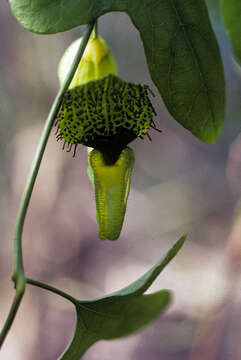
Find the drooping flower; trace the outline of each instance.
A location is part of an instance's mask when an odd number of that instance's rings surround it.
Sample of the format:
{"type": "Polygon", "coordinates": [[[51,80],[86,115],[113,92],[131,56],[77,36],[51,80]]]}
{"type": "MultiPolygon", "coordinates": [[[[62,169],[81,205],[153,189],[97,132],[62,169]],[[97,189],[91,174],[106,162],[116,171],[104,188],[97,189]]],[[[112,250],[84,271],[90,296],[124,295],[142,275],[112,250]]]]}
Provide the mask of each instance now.
{"type": "MultiPolygon", "coordinates": [[[[99,238],[114,240],[119,237],[123,224],[129,192],[131,175],[134,163],[134,152],[127,145],[136,138],[148,135],[148,130],[152,127],[156,129],[153,119],[155,112],[148,95],[149,86],[127,82],[115,75],[114,60],[104,40],[98,38],[89,42],[69,90],[65,93],[59,113],[56,120],[57,132],[57,140],[63,140],[63,148],[67,147],[67,151],[71,151],[74,146],[73,155],[75,155],[77,146],[81,144],[94,149],[89,151],[88,158],[89,167],[88,174],[95,188],[96,210],[96,216],[99,227],[99,238]]],[[[66,65],[70,59],[71,47],[59,64],[59,76],[61,83],[66,75],[66,65]]]]}

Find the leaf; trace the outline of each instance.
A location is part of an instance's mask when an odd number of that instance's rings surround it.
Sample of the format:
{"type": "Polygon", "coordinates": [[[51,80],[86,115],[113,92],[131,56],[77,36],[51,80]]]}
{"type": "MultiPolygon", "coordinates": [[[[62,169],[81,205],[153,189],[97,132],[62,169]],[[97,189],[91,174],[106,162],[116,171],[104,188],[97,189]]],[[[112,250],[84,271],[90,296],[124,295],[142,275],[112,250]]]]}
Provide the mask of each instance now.
{"type": "Polygon", "coordinates": [[[224,23],[232,46],[233,51],[238,60],[241,62],[241,1],[239,0],[221,0],[221,10],[223,18],[224,23]]]}
{"type": "Polygon", "coordinates": [[[122,11],[127,13],[140,33],[142,39],[151,76],[161,95],[169,111],[177,121],[199,138],[208,143],[214,142],[220,133],[224,118],[224,80],[222,64],[217,42],[210,23],[206,6],[204,0],[118,0],[63,0],[59,1],[47,0],[9,0],[13,12],[22,26],[31,31],[38,33],[57,33],[87,23],[91,20],[111,11],[122,11]]]}
{"type": "Polygon", "coordinates": [[[167,291],[163,290],[150,295],[143,295],[134,297],[127,300],[122,299],[116,302],[110,298],[110,302],[99,301],[93,304],[83,305],[76,306],[77,318],[77,322],[74,335],[70,345],[59,358],[59,360],[79,360],[89,347],[99,340],[104,339],[108,340],[125,336],[132,333],[148,323],[152,320],[164,310],[170,301],[171,294],[167,291]]]}
{"type": "Polygon", "coordinates": [[[150,322],[162,312],[170,302],[171,296],[170,292],[166,290],[159,291],[152,294],[142,295],[147,290],[158,275],[177,253],[184,243],[186,236],[182,236],[168,253],[147,272],[135,282],[119,291],[113,293],[109,295],[90,301],[77,301],[75,305],[77,318],[75,331],[70,343],[64,352],[59,358],[59,360],[79,360],[88,348],[96,342],[102,339],[108,340],[129,335],[150,322]]]}
{"type": "Polygon", "coordinates": [[[153,6],[140,7],[138,16],[133,19],[135,26],[140,30],[151,76],[161,95],[169,111],[177,121],[199,138],[208,143],[215,142],[221,130],[224,119],[224,80],[222,63],[217,43],[209,20],[205,2],[201,0],[169,0],[167,1],[153,1],[153,6]]]}

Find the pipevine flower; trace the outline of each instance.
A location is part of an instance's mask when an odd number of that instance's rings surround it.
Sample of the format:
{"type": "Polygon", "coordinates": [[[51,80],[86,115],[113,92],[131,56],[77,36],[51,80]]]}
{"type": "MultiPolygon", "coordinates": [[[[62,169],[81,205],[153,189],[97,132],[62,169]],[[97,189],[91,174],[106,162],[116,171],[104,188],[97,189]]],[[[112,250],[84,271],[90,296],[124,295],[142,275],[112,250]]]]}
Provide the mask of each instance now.
{"type": "MultiPolygon", "coordinates": [[[[119,237],[123,224],[129,192],[131,175],[134,163],[134,152],[127,145],[138,137],[148,136],[148,130],[152,127],[159,131],[153,121],[155,111],[148,96],[149,86],[127,82],[114,75],[113,61],[111,61],[110,72],[106,77],[107,66],[101,67],[104,52],[103,47],[103,40],[97,48],[92,46],[91,50],[87,48],[88,57],[95,61],[93,68],[100,78],[92,80],[96,76],[86,70],[87,66],[85,62],[86,58],[80,63],[78,80],[74,77],[74,83],[64,95],[61,107],[56,120],[57,132],[57,140],[63,140],[63,147],[70,151],[74,146],[73,157],[79,144],[93,148],[88,155],[89,166],[88,170],[89,176],[95,188],[96,210],[96,215],[99,228],[99,238],[114,240],[119,237]],[[90,81],[86,81],[86,77],[82,72],[89,74],[90,81]]],[[[64,78],[63,73],[59,79],[64,78]]]]}
{"type": "Polygon", "coordinates": [[[78,144],[92,147],[101,151],[107,163],[111,164],[117,160],[119,155],[129,142],[140,136],[147,134],[148,130],[154,124],[152,119],[154,114],[154,110],[148,96],[148,86],[126,82],[114,75],[109,75],[99,80],[92,81],[69,90],[65,93],[61,107],[56,122],[58,129],[57,139],[64,140],[64,144],[67,143],[69,152],[73,145],[75,148],[74,155],[78,144]]]}

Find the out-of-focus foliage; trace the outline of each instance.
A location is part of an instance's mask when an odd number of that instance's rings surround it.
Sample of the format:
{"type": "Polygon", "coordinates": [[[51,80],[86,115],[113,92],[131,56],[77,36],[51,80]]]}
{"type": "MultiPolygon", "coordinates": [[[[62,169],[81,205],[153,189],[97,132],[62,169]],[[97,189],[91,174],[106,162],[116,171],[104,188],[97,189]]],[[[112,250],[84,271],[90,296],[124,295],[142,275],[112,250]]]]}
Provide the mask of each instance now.
{"type": "Polygon", "coordinates": [[[224,22],[226,29],[228,35],[235,55],[240,62],[241,62],[241,20],[240,22],[241,16],[241,4],[240,0],[222,0],[220,1],[221,5],[221,8],[224,22]]]}

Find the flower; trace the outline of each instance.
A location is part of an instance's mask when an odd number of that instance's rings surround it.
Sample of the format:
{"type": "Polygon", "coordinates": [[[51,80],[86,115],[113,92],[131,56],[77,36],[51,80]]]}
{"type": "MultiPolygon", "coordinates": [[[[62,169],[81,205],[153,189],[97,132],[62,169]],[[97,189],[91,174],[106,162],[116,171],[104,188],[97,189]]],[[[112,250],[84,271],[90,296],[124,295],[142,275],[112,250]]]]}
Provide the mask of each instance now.
{"type": "Polygon", "coordinates": [[[148,86],[126,82],[114,75],[110,75],[98,80],[92,81],[69,90],[65,93],[62,104],[57,118],[58,130],[57,139],[62,139],[68,144],[77,146],[79,144],[85,145],[100,150],[108,163],[114,163],[123,149],[133,140],[138,137],[147,133],[150,127],[153,122],[154,110],[148,96],[148,86]]]}
{"type": "MultiPolygon", "coordinates": [[[[88,175],[95,188],[96,212],[96,217],[98,224],[98,234],[100,239],[117,240],[120,234],[123,224],[130,187],[131,176],[134,163],[134,152],[127,145],[136,138],[147,134],[150,127],[156,128],[153,119],[155,112],[148,95],[149,86],[145,85],[130,83],[119,78],[116,74],[115,62],[105,41],[98,37],[94,39],[92,37],[89,42],[69,88],[64,95],[62,103],[56,120],[57,130],[57,140],[63,140],[63,148],[67,145],[67,151],[71,151],[73,145],[75,155],[77,146],[81,144],[88,147],[88,175]]],[[[62,84],[79,45],[80,38],[70,46],[65,53],[59,64],[59,79],[62,84]]]]}

